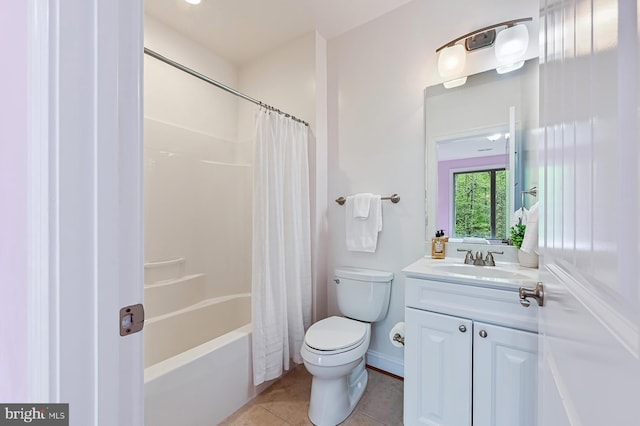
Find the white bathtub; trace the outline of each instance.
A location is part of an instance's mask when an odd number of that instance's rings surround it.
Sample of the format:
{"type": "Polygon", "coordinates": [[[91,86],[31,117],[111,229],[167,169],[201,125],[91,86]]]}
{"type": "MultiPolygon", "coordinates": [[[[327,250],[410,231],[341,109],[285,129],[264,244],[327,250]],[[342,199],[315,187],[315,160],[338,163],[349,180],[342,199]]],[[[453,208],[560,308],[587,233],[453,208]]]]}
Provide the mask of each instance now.
{"type": "Polygon", "coordinates": [[[155,314],[145,322],[145,426],[167,426],[182,425],[187,426],[216,425],[255,396],[263,387],[255,388],[252,383],[251,349],[250,294],[238,294],[193,302],[191,294],[195,292],[203,279],[196,275],[145,287],[145,296],[150,301],[157,299],[165,302],[149,310],[155,314]],[[179,289],[189,287],[194,291],[189,291],[190,296],[184,296],[179,289]]]}

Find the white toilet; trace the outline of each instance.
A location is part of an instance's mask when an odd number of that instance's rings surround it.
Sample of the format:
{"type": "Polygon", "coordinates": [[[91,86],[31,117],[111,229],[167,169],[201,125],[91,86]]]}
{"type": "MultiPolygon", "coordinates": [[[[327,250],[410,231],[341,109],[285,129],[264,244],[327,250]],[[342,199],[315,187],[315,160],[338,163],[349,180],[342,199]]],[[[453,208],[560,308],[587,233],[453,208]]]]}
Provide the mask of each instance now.
{"type": "Polygon", "coordinates": [[[371,332],[371,322],[381,321],[386,315],[388,310],[393,272],[344,267],[335,269],[335,277],[338,306],[344,317],[333,316],[317,322],[307,330],[301,350],[301,354],[306,368],[313,377],[309,411],[309,418],[316,426],[335,426],[348,417],[364,392],[368,378],[364,357],[369,345],[371,332]]]}

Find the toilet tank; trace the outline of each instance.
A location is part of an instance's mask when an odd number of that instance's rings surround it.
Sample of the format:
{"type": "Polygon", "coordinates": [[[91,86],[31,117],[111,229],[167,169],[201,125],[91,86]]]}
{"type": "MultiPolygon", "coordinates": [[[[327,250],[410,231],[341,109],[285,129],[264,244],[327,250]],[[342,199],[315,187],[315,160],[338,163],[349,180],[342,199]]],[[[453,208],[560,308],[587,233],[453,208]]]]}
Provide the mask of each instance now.
{"type": "Polygon", "coordinates": [[[344,316],[361,321],[374,322],[384,319],[387,313],[390,299],[391,283],[394,277],[392,272],[359,268],[341,267],[334,270],[334,281],[336,285],[337,298],[339,310],[344,316]]]}

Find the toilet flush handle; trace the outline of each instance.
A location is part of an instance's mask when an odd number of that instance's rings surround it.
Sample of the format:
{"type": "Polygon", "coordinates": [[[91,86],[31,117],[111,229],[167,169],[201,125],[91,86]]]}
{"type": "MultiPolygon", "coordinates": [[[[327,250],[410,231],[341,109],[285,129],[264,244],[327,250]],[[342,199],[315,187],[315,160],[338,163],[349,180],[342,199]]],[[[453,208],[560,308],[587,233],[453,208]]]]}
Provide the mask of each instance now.
{"type": "Polygon", "coordinates": [[[340,284],[340,280],[338,278],[334,278],[334,282],[337,284],[340,284]]]}

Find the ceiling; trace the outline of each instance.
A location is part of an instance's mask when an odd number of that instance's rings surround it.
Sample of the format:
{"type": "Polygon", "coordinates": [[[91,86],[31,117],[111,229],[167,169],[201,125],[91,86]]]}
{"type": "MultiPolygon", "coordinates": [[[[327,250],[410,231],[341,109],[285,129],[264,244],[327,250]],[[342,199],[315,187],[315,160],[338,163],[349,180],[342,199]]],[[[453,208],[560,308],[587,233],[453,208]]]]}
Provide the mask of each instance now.
{"type": "Polygon", "coordinates": [[[284,43],[316,30],[326,39],[330,39],[378,17],[412,0],[205,0],[199,5],[191,5],[182,0],[144,0],[145,13],[211,50],[231,63],[240,65],[284,43]]]}
{"type": "Polygon", "coordinates": [[[437,157],[438,161],[445,161],[469,158],[474,158],[498,155],[504,155],[508,153],[507,141],[508,133],[485,132],[474,136],[465,138],[459,138],[437,142],[437,157]]]}

